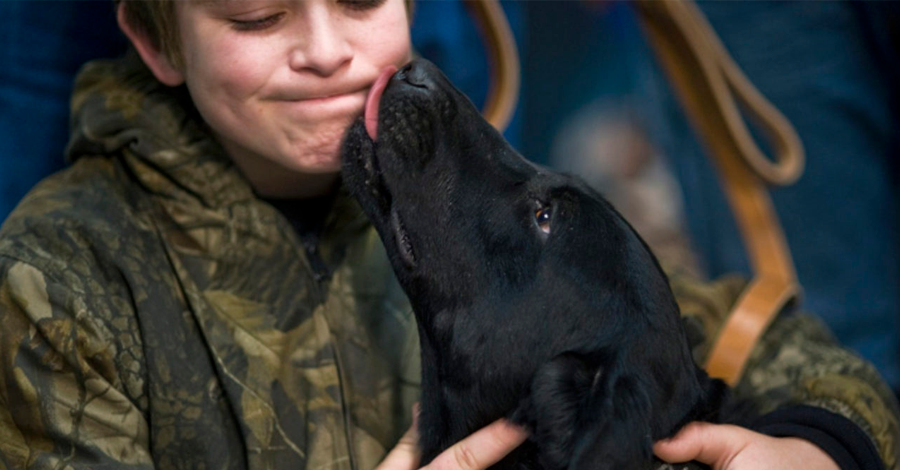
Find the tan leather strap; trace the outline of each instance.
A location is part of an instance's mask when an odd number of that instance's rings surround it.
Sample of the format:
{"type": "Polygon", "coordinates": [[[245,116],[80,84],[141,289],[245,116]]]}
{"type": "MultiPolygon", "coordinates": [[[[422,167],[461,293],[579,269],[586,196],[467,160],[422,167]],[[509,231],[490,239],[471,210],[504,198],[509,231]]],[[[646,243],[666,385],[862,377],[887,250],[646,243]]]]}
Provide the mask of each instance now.
{"type": "Polygon", "coordinates": [[[711,376],[722,378],[732,386],[738,382],[754,346],[769,324],[785,305],[799,296],[800,289],[787,245],[764,182],[786,184],[797,180],[803,168],[803,150],[799,139],[791,125],[752,85],[735,64],[696,5],[689,1],[642,0],[636,4],[646,34],[695,128],[705,143],[720,173],[726,194],[740,228],[755,276],[738,300],[712,348],[705,367],[711,376]],[[771,142],[776,155],[776,165],[766,159],[753,140],[739,112],[737,101],[763,131],[771,142]]]}
{"type": "Polygon", "coordinates": [[[491,70],[490,84],[483,114],[488,121],[501,132],[505,130],[511,120],[517,104],[520,84],[520,66],[518,51],[512,31],[498,0],[465,0],[465,5],[478,23],[485,45],[491,70]]]}

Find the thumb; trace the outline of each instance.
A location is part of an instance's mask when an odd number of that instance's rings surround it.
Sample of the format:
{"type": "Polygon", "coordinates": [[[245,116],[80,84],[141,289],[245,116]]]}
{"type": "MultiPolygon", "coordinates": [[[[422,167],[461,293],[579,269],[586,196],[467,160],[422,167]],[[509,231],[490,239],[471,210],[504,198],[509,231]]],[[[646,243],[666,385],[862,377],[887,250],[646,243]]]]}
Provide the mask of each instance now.
{"type": "Polygon", "coordinates": [[[411,426],[401,438],[397,444],[388,454],[377,467],[376,470],[414,470],[418,468],[421,455],[418,445],[419,436],[418,431],[418,425],[419,407],[417,403],[413,410],[413,421],[411,426]]]}
{"type": "Polygon", "coordinates": [[[658,441],[654,444],[653,451],[660,459],[670,463],[685,462],[695,460],[711,466],[715,469],[724,469],[732,460],[747,444],[749,440],[749,431],[739,427],[730,425],[719,425],[702,422],[692,422],[687,425],[671,438],[658,441]]]}

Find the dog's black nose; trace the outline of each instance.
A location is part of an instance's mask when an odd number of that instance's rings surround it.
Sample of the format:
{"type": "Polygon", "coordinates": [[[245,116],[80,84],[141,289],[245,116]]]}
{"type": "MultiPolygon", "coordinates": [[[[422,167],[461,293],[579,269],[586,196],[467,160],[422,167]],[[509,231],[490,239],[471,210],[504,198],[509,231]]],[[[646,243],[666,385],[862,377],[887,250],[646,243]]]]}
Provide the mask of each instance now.
{"type": "Polygon", "coordinates": [[[426,61],[419,60],[415,60],[406,65],[395,74],[394,79],[402,81],[419,88],[434,89],[434,81],[429,68],[435,67],[426,61]]]}
{"type": "Polygon", "coordinates": [[[412,63],[408,63],[395,73],[394,79],[399,80],[403,80],[404,82],[407,78],[407,74],[411,69],[413,65],[412,63]]]}

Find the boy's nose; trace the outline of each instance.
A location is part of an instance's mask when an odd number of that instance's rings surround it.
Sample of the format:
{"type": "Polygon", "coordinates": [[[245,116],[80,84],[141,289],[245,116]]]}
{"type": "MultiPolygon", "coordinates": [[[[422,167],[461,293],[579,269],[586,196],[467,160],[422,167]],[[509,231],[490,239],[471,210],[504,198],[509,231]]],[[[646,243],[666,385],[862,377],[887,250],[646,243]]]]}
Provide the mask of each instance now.
{"type": "Polygon", "coordinates": [[[346,40],[340,27],[334,23],[328,15],[311,15],[311,20],[306,23],[306,31],[297,37],[304,38],[298,42],[291,53],[290,62],[291,68],[296,71],[307,70],[322,76],[328,76],[339,70],[344,64],[349,63],[353,56],[353,51],[351,46],[346,40]]]}

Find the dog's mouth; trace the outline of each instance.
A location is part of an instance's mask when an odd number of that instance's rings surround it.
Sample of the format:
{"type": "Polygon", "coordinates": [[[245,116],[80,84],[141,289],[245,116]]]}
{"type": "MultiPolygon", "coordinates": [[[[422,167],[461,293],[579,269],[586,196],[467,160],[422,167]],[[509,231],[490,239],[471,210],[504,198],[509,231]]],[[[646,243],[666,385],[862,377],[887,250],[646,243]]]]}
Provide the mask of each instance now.
{"type": "Polygon", "coordinates": [[[391,227],[396,245],[401,259],[408,269],[413,269],[416,267],[416,258],[411,241],[403,223],[399,215],[396,211],[391,211],[391,227]]]}
{"type": "Polygon", "coordinates": [[[378,152],[379,112],[382,96],[392,77],[397,71],[396,67],[388,65],[381,73],[372,86],[366,100],[364,115],[365,132],[371,141],[365,150],[359,152],[356,157],[364,173],[364,193],[373,201],[378,213],[369,215],[378,224],[382,226],[382,231],[390,234],[396,247],[399,257],[407,269],[412,269],[416,268],[416,257],[409,234],[401,216],[393,203],[393,197],[386,183],[378,158],[378,152]]]}

